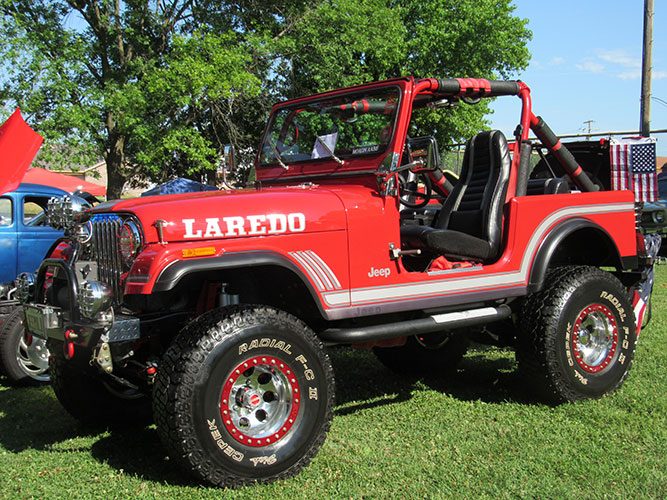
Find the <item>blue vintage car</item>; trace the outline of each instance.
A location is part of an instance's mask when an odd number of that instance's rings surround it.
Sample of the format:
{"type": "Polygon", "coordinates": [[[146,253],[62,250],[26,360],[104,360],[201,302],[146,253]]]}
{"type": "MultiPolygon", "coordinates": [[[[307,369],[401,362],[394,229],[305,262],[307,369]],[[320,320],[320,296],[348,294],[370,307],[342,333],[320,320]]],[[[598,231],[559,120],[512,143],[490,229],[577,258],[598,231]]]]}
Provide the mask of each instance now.
{"type": "Polygon", "coordinates": [[[46,208],[48,200],[52,197],[61,197],[67,193],[60,189],[53,187],[23,183],[16,190],[0,195],[0,263],[0,283],[13,281],[20,272],[33,272],[38,268],[46,253],[52,245],[63,233],[54,229],[46,224],[46,208]]]}

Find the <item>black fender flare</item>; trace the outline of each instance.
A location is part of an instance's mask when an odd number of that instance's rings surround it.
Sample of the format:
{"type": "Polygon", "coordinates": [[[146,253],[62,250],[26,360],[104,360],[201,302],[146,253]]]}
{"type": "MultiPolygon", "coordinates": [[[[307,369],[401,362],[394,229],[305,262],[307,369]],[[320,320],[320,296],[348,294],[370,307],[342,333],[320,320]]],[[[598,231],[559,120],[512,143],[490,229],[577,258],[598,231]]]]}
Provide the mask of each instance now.
{"type": "Polygon", "coordinates": [[[597,232],[606,239],[615,253],[616,264],[621,268],[625,268],[632,267],[632,263],[621,257],[617,247],[613,239],[605,229],[587,218],[575,217],[562,221],[552,228],[540,244],[531,265],[528,287],[529,292],[533,292],[541,289],[548,269],[555,252],[563,241],[572,234],[583,229],[591,229],[597,232]]]}
{"type": "Polygon", "coordinates": [[[165,292],[174,289],[181,279],[190,274],[199,272],[216,271],[270,265],[285,268],[297,276],[303,283],[311,295],[323,318],[328,318],[316,291],[309,279],[299,267],[283,255],[272,251],[251,251],[247,252],[227,253],[220,256],[193,260],[178,260],[168,265],[159,273],[152,290],[154,292],[165,292]]]}

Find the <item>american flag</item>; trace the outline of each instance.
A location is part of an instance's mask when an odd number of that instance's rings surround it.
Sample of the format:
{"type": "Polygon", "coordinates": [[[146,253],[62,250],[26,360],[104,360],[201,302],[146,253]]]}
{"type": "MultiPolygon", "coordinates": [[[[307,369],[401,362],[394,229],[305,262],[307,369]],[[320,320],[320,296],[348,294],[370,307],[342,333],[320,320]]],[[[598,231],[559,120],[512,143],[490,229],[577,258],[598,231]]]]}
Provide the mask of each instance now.
{"type": "Polygon", "coordinates": [[[611,162],[611,172],[612,190],[632,190],[635,195],[635,201],[639,202],[656,201],[658,197],[657,192],[656,167],[655,138],[638,138],[636,139],[611,140],[610,152],[611,162]]]}

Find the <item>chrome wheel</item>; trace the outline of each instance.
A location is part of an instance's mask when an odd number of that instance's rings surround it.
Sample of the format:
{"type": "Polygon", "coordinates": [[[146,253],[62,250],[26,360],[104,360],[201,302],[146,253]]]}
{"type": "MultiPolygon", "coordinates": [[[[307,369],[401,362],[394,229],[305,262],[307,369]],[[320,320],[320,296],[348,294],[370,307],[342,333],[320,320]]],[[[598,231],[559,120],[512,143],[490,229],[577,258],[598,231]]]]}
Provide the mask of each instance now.
{"type": "Polygon", "coordinates": [[[575,322],[572,338],[572,345],[576,361],[583,370],[592,373],[597,373],[605,369],[613,360],[617,350],[618,340],[618,328],[614,316],[609,308],[600,304],[593,304],[581,311],[575,322]]]}
{"type": "Polygon", "coordinates": [[[20,335],[17,345],[16,358],[20,368],[30,377],[35,380],[41,382],[49,382],[48,365],[49,352],[46,345],[46,341],[29,335],[20,335]]]}
{"type": "Polygon", "coordinates": [[[256,447],[269,445],[283,438],[294,424],[299,411],[300,401],[299,385],[295,375],[288,365],[277,357],[253,357],[238,365],[226,379],[221,396],[221,414],[224,425],[236,440],[247,445],[256,447]]]}

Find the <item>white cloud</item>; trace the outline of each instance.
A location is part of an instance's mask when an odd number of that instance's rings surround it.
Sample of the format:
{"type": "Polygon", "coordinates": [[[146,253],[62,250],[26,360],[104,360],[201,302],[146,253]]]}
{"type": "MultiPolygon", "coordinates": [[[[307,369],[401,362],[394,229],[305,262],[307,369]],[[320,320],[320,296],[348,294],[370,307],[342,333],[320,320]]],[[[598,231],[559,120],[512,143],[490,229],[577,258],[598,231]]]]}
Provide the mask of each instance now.
{"type": "Polygon", "coordinates": [[[580,64],[576,64],[576,68],[582,71],[593,73],[601,73],[605,68],[605,66],[599,63],[589,59],[584,61],[580,64]]]}
{"type": "MultiPolygon", "coordinates": [[[[621,73],[617,74],[616,77],[625,80],[636,80],[641,78],[641,70],[632,70],[621,73]]],[[[659,80],[667,78],[667,71],[653,71],[651,77],[652,80],[659,80]]]]}
{"type": "Polygon", "coordinates": [[[621,73],[617,74],[616,77],[625,80],[632,80],[637,79],[641,77],[641,70],[630,70],[632,71],[628,71],[621,73]]]}
{"type": "Polygon", "coordinates": [[[641,59],[639,58],[630,56],[624,49],[604,50],[597,51],[597,57],[607,62],[620,65],[625,67],[636,68],[641,67],[641,59]]]}
{"type": "Polygon", "coordinates": [[[565,64],[565,59],[562,57],[555,57],[551,59],[548,64],[551,66],[556,66],[560,65],[565,64]]]}

